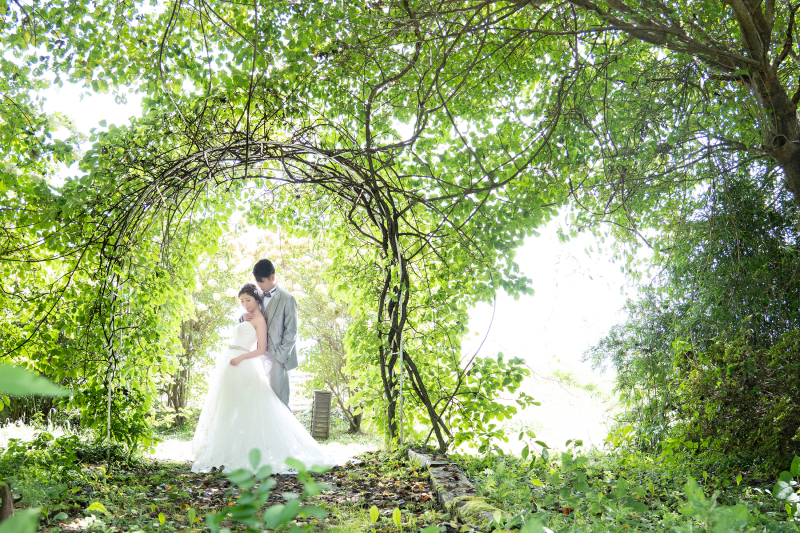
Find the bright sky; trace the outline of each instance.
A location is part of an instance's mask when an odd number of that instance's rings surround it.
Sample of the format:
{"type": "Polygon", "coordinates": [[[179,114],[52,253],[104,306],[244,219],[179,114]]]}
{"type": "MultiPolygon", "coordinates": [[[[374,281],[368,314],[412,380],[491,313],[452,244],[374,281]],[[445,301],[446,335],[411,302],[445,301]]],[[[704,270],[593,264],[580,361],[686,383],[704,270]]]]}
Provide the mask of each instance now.
{"type": "Polygon", "coordinates": [[[481,350],[481,356],[502,352],[508,357],[523,357],[535,371],[543,374],[555,368],[577,369],[583,352],[598,340],[614,325],[622,320],[621,308],[634,289],[626,284],[625,276],[619,271],[619,263],[613,264],[609,256],[594,253],[589,255],[584,251],[593,243],[592,236],[583,235],[566,243],[559,243],[556,236],[561,220],[556,219],[542,229],[540,237],[529,237],[518,251],[516,259],[523,273],[533,280],[534,296],[525,296],[516,301],[504,293],[498,297],[492,321],[492,305],[484,304],[473,310],[469,327],[481,335],[473,337],[466,348],[471,351],[477,350],[491,323],[491,327],[481,350]]]}
{"type": "MultiPolygon", "coordinates": [[[[626,298],[634,289],[626,285],[618,264],[612,264],[609,257],[596,253],[588,255],[583,251],[592,244],[592,238],[585,234],[565,244],[557,242],[556,231],[561,219],[556,219],[541,230],[541,236],[528,239],[518,251],[517,260],[524,274],[533,279],[534,297],[526,296],[517,301],[504,294],[498,297],[494,321],[480,355],[490,355],[502,350],[507,357],[522,356],[533,369],[540,373],[557,368],[589,370],[579,362],[583,352],[607,332],[609,328],[622,319],[620,312],[626,298]]],[[[119,125],[128,123],[129,118],[140,113],[140,98],[130,96],[126,105],[117,105],[112,95],[97,95],[81,100],[79,88],[65,85],[63,89],[53,89],[45,93],[47,100],[45,111],[64,113],[74,120],[78,129],[86,134],[102,120],[119,125]]],[[[486,334],[492,315],[492,306],[482,305],[471,313],[470,330],[479,332],[480,336],[470,338],[464,348],[475,351],[486,334]]]]}

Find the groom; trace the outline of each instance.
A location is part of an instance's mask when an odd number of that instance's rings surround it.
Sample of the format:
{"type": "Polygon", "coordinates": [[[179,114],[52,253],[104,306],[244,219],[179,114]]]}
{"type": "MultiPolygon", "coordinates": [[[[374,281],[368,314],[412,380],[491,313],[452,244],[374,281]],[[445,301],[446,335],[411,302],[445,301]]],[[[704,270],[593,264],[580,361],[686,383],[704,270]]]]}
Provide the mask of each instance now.
{"type": "MultiPolygon", "coordinates": [[[[270,385],[280,400],[288,407],[290,394],[289,371],[297,367],[298,363],[296,345],[298,322],[297,318],[298,308],[295,297],[277,285],[275,278],[275,268],[272,262],[266,259],[262,259],[255,264],[252,272],[257,284],[263,292],[263,300],[260,307],[267,324],[268,338],[266,356],[274,360],[270,373],[270,385]]],[[[241,320],[252,320],[252,314],[246,312],[241,320]]]]}

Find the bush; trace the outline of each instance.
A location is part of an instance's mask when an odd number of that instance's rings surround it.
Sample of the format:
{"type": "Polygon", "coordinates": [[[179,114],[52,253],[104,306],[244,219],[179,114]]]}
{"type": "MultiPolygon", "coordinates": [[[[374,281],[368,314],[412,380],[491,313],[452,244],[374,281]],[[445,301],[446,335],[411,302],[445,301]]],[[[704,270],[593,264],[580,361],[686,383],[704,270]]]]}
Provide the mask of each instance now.
{"type": "Polygon", "coordinates": [[[789,462],[800,447],[800,387],[800,330],[794,330],[784,334],[778,342],[769,348],[753,348],[741,336],[729,341],[721,340],[699,354],[689,349],[679,349],[676,359],[676,367],[682,379],[677,381],[678,399],[675,415],[681,422],[675,427],[678,432],[695,441],[711,439],[712,448],[728,453],[748,450],[779,465],[789,462]]]}
{"type": "Polygon", "coordinates": [[[616,326],[584,356],[599,367],[612,363],[618,373],[617,387],[627,407],[618,420],[622,426],[634,425],[636,443],[642,450],[657,451],[671,439],[680,438],[696,441],[709,439],[712,450],[766,454],[771,461],[784,461],[792,457],[797,415],[792,387],[797,378],[795,338],[800,327],[800,238],[797,205],[780,190],[774,174],[767,173],[760,184],[755,184],[746,176],[727,173],[704,193],[704,205],[663,234],[661,252],[653,257],[660,271],[647,287],[641,288],[638,300],[627,302],[625,322],[616,326]]]}

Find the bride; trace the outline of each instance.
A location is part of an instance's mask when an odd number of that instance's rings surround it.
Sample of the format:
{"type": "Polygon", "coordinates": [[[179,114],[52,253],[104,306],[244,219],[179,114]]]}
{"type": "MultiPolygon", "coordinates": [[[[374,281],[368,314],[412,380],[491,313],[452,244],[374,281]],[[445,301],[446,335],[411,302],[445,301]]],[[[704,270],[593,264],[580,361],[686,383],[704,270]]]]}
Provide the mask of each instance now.
{"type": "Polygon", "coordinates": [[[285,472],[291,469],[284,462],[290,457],[301,461],[308,466],[315,465],[332,466],[338,462],[326,453],[270,388],[268,373],[262,360],[267,344],[267,325],[258,305],[260,299],[255,285],[248,283],[239,292],[239,299],[243,308],[254,317],[249,321],[243,321],[235,326],[231,343],[218,360],[210,382],[210,387],[192,442],[192,449],[195,460],[191,470],[195,472],[207,472],[213,467],[223,467],[227,473],[241,468],[250,468],[249,453],[254,447],[261,451],[261,465],[271,465],[274,472],[285,472]]]}

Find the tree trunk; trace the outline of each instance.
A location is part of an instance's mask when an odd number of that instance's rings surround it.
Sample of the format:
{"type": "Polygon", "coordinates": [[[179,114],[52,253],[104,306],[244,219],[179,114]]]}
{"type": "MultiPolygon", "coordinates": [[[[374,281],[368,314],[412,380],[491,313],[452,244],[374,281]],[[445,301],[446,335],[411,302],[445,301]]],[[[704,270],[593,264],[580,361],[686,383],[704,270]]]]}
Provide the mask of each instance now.
{"type": "Polygon", "coordinates": [[[14,514],[13,501],[13,496],[8,484],[4,482],[0,482],[0,523],[14,514]]]}
{"type": "Polygon", "coordinates": [[[765,150],[784,171],[784,184],[787,190],[793,194],[795,204],[800,205],[800,124],[797,113],[797,105],[789,96],[777,76],[771,72],[765,73],[759,70],[751,69],[751,88],[762,107],[766,111],[762,131],[763,141],[765,150]]]}
{"type": "Polygon", "coordinates": [[[343,413],[348,420],[349,426],[348,433],[356,433],[360,432],[360,429],[362,414],[355,415],[346,407],[346,403],[338,391],[333,382],[326,380],[326,384],[333,394],[337,403],[342,410],[343,413]]]}
{"type": "Polygon", "coordinates": [[[176,414],[175,425],[182,426],[186,422],[186,418],[181,412],[187,405],[188,382],[190,378],[189,358],[185,356],[180,362],[181,366],[174,376],[174,382],[169,386],[168,393],[168,401],[171,408],[173,408],[176,414]]]}
{"type": "Polygon", "coordinates": [[[354,415],[349,419],[349,426],[348,433],[353,434],[361,432],[360,428],[362,420],[363,412],[358,414],[354,415]]]}
{"type": "Polygon", "coordinates": [[[179,336],[183,349],[183,353],[179,360],[179,368],[173,377],[173,382],[167,390],[168,405],[176,412],[175,426],[183,426],[187,420],[181,411],[186,407],[188,400],[189,382],[191,375],[192,352],[191,343],[191,324],[184,320],[181,323],[181,331],[179,336]]]}
{"type": "Polygon", "coordinates": [[[452,438],[449,430],[441,419],[431,401],[421,376],[413,360],[404,349],[404,362],[408,367],[412,386],[418,397],[425,406],[431,421],[432,428],[437,439],[440,453],[446,453],[448,445],[442,434],[442,429],[452,438]]]}

